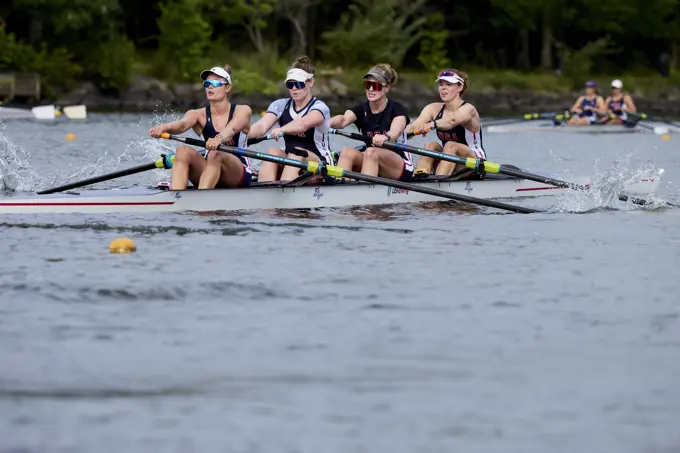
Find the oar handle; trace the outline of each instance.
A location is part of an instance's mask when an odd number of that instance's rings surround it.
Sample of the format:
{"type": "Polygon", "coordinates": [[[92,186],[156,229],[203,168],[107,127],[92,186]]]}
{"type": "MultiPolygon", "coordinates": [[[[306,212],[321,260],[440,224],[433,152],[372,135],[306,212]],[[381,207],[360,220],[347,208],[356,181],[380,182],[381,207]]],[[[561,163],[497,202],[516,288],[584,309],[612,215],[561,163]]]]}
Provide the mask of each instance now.
{"type": "MultiPolygon", "coordinates": [[[[274,139],[276,138],[273,134],[269,134],[262,137],[258,137],[248,138],[247,142],[248,146],[249,146],[260,143],[260,142],[274,139]]],[[[278,138],[287,136],[287,135],[283,133],[279,133],[278,138]]]]}
{"type": "MultiPolygon", "coordinates": [[[[239,156],[296,167],[318,175],[328,175],[336,177],[342,177],[342,168],[329,165],[322,161],[307,161],[307,162],[286,158],[242,148],[225,145],[220,145],[217,149],[221,151],[230,153],[239,156]]],[[[205,141],[189,137],[178,136],[165,133],[160,138],[178,141],[188,144],[201,147],[205,147],[205,141]]]]}

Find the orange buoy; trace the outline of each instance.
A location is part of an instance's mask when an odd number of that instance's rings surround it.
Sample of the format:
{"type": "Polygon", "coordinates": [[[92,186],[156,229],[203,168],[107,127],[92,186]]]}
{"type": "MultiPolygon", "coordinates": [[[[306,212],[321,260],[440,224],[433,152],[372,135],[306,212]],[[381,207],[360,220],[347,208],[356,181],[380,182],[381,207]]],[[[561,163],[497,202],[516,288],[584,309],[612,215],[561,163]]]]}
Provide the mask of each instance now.
{"type": "Polygon", "coordinates": [[[133,241],[127,238],[117,238],[110,243],[109,248],[111,253],[130,253],[136,251],[136,246],[133,241]]]}

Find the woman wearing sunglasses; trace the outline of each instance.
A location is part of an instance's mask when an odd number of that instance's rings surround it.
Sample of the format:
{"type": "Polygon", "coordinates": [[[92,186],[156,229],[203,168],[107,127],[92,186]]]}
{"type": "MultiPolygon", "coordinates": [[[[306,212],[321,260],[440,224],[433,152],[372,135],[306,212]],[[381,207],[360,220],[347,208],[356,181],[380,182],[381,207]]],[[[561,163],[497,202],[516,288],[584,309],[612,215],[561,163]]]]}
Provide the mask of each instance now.
{"type": "Polygon", "coordinates": [[[616,79],[611,82],[611,95],[606,98],[605,105],[607,109],[608,117],[603,120],[609,124],[624,124],[628,119],[628,113],[636,113],[637,109],[630,95],[623,93],[623,84],[621,80],[616,79]]]}
{"type": "Polygon", "coordinates": [[[392,86],[397,82],[398,76],[395,70],[389,64],[377,64],[363,76],[367,101],[361,103],[346,111],[343,115],[339,115],[331,119],[331,127],[341,129],[353,123],[372,145],[364,153],[355,148],[343,148],[337,165],[344,169],[352,171],[359,171],[368,175],[385,177],[391,179],[406,181],[411,179],[414,167],[411,154],[382,148],[383,142],[393,140],[399,143],[406,143],[405,129],[410,119],[404,106],[387,98],[387,96],[392,86]]]}
{"type": "Polygon", "coordinates": [[[208,152],[205,157],[194,148],[184,145],[177,148],[172,171],[172,190],[185,190],[188,180],[199,189],[211,189],[217,187],[234,187],[249,186],[252,176],[249,159],[216,150],[222,143],[231,146],[245,147],[247,143],[247,131],[250,124],[251,108],[245,105],[237,105],[229,102],[229,94],[232,88],[231,68],[228,64],[225,68],[214,67],[201,73],[208,103],[204,108],[187,111],[182,120],[160,125],[151,129],[148,133],[153,137],[159,138],[162,133],[181,134],[192,128],[197,135],[203,135],[208,152]]]}
{"type": "MultiPolygon", "coordinates": [[[[454,69],[446,69],[440,72],[436,81],[439,85],[439,94],[442,102],[432,103],[425,107],[418,118],[407,128],[407,133],[417,129],[426,132],[435,129],[440,142],[427,142],[424,147],[431,150],[454,156],[487,159],[482,143],[482,124],[476,108],[462,99],[462,95],[466,92],[470,84],[468,76],[464,72],[454,69]]],[[[458,168],[464,167],[448,161],[442,161],[423,156],[418,161],[416,174],[435,174],[439,176],[449,176],[458,168]]]]}
{"type": "MultiPolygon", "coordinates": [[[[314,68],[309,58],[301,55],[287,73],[285,82],[291,98],[280,99],[271,103],[263,117],[251,127],[249,137],[263,137],[273,126],[278,125],[270,133],[279,141],[279,134],[285,134],[284,139],[285,149],[270,148],[268,154],[304,161],[319,161],[324,160],[329,164],[333,163],[328,141],[330,110],[326,104],[312,95],[311,90],[314,85],[314,68]]],[[[264,161],[259,169],[258,181],[263,182],[280,180],[287,181],[295,179],[299,173],[299,168],[286,166],[281,169],[279,164],[264,161]]]]}

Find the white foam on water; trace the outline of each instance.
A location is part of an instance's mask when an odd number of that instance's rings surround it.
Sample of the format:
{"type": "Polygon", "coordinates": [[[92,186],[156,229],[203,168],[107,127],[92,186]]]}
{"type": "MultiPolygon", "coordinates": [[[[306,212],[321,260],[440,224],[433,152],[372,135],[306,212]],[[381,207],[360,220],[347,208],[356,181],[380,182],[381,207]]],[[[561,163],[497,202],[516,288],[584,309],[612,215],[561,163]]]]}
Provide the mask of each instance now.
{"type": "Polygon", "coordinates": [[[554,209],[558,211],[583,212],[601,209],[615,209],[619,210],[632,209],[652,209],[667,206],[658,196],[649,192],[646,181],[653,180],[657,181],[665,171],[661,169],[657,169],[651,162],[631,162],[632,158],[629,154],[614,162],[609,168],[599,169],[600,160],[596,161],[595,175],[590,182],[590,191],[571,191],[557,198],[554,209]],[[623,202],[618,197],[623,194],[651,201],[658,200],[644,205],[635,204],[631,202],[623,202]]]}
{"type": "Polygon", "coordinates": [[[39,183],[39,176],[29,167],[30,153],[12,142],[4,133],[6,126],[3,122],[0,122],[0,191],[32,191],[35,186],[39,183]]]}

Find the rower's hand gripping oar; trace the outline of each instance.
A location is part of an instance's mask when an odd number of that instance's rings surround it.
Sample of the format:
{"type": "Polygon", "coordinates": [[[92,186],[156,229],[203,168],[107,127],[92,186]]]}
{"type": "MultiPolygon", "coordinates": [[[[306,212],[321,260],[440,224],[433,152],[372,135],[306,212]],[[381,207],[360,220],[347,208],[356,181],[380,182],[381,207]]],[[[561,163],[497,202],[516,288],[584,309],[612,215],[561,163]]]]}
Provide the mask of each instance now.
{"type": "Polygon", "coordinates": [[[154,169],[167,169],[171,168],[174,162],[175,152],[168,154],[161,154],[161,158],[151,163],[145,164],[130,168],[87,179],[38,192],[37,194],[42,195],[65,191],[117,178],[135,174],[154,169]]]}
{"type": "MultiPolygon", "coordinates": [[[[340,167],[327,165],[318,161],[301,161],[258,152],[251,150],[224,145],[219,145],[218,150],[230,153],[239,156],[296,167],[314,174],[331,176],[337,178],[347,177],[359,181],[388,186],[448,199],[486,206],[521,213],[534,213],[543,211],[508,204],[491,200],[482,199],[460,194],[455,194],[441,190],[384,178],[371,176],[356,172],[345,170],[340,167]]],[[[205,141],[188,137],[179,136],[163,133],[161,138],[179,141],[191,145],[205,147],[205,141]]]]}

